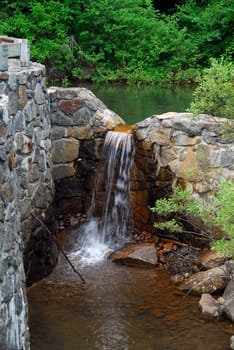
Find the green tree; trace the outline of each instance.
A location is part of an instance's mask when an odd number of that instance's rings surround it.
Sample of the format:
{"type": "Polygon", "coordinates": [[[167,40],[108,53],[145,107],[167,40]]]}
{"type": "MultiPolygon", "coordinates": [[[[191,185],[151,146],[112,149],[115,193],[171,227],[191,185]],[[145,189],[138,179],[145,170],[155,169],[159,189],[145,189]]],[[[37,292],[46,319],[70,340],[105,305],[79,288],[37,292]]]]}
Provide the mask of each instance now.
{"type": "Polygon", "coordinates": [[[179,30],[176,21],[162,15],[155,11],[150,0],[102,0],[98,1],[90,0],[68,0],[62,1],[54,0],[46,1],[30,0],[26,2],[5,1],[5,13],[9,13],[0,24],[0,33],[28,38],[31,43],[32,58],[47,65],[49,76],[53,78],[57,74],[70,77],[79,74],[81,70],[88,73],[79,77],[90,77],[96,80],[124,80],[136,82],[158,82],[170,80],[176,71],[181,71],[187,66],[191,52],[189,43],[186,38],[186,29],[179,30]]]}
{"type": "Polygon", "coordinates": [[[188,30],[188,34],[196,50],[196,61],[198,65],[204,66],[208,65],[210,57],[218,58],[222,55],[226,55],[230,56],[233,55],[234,45],[234,4],[232,0],[213,0],[205,1],[187,0],[180,6],[178,6],[176,14],[174,15],[178,20],[180,28],[186,27],[188,30]]]}
{"type": "Polygon", "coordinates": [[[73,78],[89,78],[95,80],[121,80],[138,83],[193,82],[202,67],[206,66],[210,57],[218,58],[224,54],[231,56],[233,52],[233,10],[234,6],[232,0],[217,0],[204,1],[184,0],[173,15],[161,13],[155,10],[152,0],[63,0],[36,0],[20,1],[1,0],[1,10],[0,34],[24,37],[30,39],[32,59],[46,64],[48,73],[50,79],[65,80],[73,78]]]}
{"type": "Polygon", "coordinates": [[[132,81],[155,82],[166,80],[173,69],[179,69],[179,67],[186,63],[191,53],[185,50],[186,30],[178,31],[176,21],[171,21],[154,10],[151,1],[145,0],[118,0],[114,1],[108,0],[104,0],[96,1],[90,0],[86,2],[80,1],[80,7],[75,12],[80,14],[74,18],[73,30],[80,47],[86,59],[94,64],[97,79],[116,79],[132,81]]]}

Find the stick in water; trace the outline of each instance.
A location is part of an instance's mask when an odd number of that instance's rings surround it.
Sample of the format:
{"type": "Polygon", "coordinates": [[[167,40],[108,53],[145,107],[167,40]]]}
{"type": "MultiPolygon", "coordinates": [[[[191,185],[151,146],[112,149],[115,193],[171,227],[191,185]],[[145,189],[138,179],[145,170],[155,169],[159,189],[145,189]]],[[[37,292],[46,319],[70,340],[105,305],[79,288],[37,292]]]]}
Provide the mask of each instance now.
{"type": "Polygon", "coordinates": [[[33,213],[31,211],[31,214],[40,224],[50,235],[56,244],[58,249],[61,253],[65,259],[71,267],[74,272],[79,275],[80,278],[83,284],[87,283],[79,271],[77,270],[76,269],[66,254],[60,244],[56,238],[43,222],[33,213]]]}

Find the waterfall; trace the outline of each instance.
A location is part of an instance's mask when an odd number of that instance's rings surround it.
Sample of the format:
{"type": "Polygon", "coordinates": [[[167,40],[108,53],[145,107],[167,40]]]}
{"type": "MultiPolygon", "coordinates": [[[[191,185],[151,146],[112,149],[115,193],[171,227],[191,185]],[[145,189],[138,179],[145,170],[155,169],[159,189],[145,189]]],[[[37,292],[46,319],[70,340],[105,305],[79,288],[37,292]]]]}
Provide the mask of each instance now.
{"type": "Polygon", "coordinates": [[[120,244],[126,241],[130,222],[130,207],[129,203],[130,181],[130,171],[133,160],[134,152],[134,144],[132,134],[128,132],[109,131],[106,136],[103,148],[103,155],[99,165],[96,171],[96,179],[95,188],[93,189],[91,205],[88,212],[88,221],[82,224],[77,231],[79,249],[75,254],[80,256],[81,260],[89,263],[98,261],[103,259],[106,254],[115,248],[120,244]],[[100,211],[100,203],[103,205],[100,211]]]}

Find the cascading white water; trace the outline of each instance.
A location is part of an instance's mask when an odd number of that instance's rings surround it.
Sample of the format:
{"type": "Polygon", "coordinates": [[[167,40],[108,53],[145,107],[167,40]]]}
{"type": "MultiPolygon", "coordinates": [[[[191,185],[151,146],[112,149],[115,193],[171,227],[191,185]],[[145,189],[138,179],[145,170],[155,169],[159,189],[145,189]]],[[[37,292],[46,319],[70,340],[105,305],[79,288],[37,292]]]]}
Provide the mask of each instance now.
{"type": "Polygon", "coordinates": [[[77,233],[79,249],[75,254],[80,256],[81,260],[89,263],[96,262],[103,259],[106,254],[111,250],[115,248],[126,240],[127,233],[129,229],[130,213],[129,197],[130,185],[130,171],[133,160],[134,152],[134,145],[132,133],[127,132],[109,131],[106,136],[103,149],[103,157],[97,170],[96,184],[92,196],[92,202],[88,214],[88,221],[80,226],[77,233]],[[96,215],[98,201],[103,204],[101,216],[96,215]]]}

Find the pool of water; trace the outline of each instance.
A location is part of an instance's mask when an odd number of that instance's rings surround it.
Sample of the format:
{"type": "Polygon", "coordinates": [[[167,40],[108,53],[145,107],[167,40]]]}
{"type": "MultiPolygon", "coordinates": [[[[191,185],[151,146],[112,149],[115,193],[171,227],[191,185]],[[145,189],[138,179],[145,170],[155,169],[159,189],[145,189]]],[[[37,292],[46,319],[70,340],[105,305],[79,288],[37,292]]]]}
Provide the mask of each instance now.
{"type": "Polygon", "coordinates": [[[85,285],[81,285],[78,277],[62,259],[55,270],[50,276],[31,287],[28,291],[29,309],[29,323],[31,335],[31,350],[38,350],[228,350],[230,336],[233,332],[233,326],[226,320],[215,321],[203,318],[198,309],[198,298],[183,295],[171,281],[167,272],[159,268],[151,269],[132,268],[116,265],[108,260],[92,265],[80,266],[80,261],[73,258],[73,263],[81,271],[87,282],[85,285]]]}
{"type": "Polygon", "coordinates": [[[124,119],[126,123],[131,124],[141,121],[150,116],[155,114],[159,114],[167,112],[184,112],[190,105],[192,98],[192,88],[178,87],[173,87],[164,88],[156,86],[131,86],[120,84],[100,85],[90,84],[85,84],[79,85],[82,87],[86,87],[94,92],[94,94],[105,103],[108,108],[114,111],[124,119]]]}

